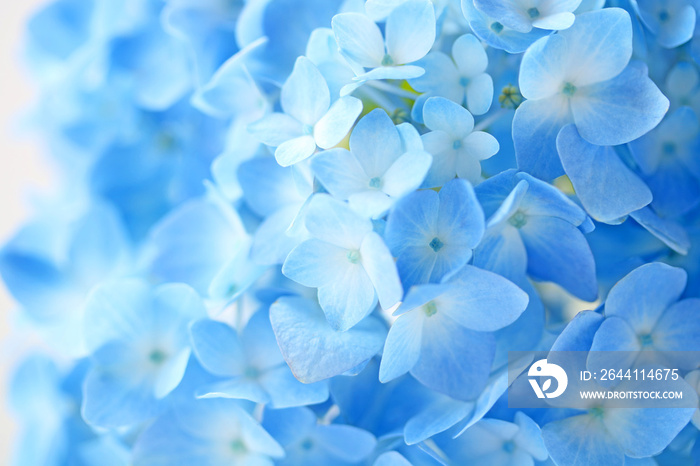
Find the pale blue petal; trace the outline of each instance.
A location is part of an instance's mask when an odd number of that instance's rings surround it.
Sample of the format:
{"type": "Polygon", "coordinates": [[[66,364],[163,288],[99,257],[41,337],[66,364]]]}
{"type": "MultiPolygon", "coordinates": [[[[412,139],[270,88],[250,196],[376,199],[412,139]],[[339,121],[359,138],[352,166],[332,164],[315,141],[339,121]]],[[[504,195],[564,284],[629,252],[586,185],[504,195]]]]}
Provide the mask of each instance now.
{"type": "Polygon", "coordinates": [[[317,194],[310,201],[306,212],[305,225],[309,232],[315,237],[323,241],[348,249],[358,249],[366,234],[373,230],[370,220],[360,217],[345,204],[327,195],[317,194]]]}
{"type": "Polygon", "coordinates": [[[311,161],[311,166],[314,173],[323,186],[335,197],[342,199],[348,199],[352,194],[363,191],[369,188],[369,178],[353,154],[345,149],[338,148],[321,152],[314,157],[311,161]]]}
{"type": "Polygon", "coordinates": [[[404,457],[399,453],[395,451],[391,451],[382,454],[377,458],[373,464],[373,466],[411,466],[411,463],[404,457]]]}
{"type": "MultiPolygon", "coordinates": [[[[338,278],[319,287],[318,294],[319,302],[332,328],[339,331],[345,331],[352,327],[362,320],[373,310],[377,303],[377,295],[370,277],[361,264],[352,264],[346,260],[347,266],[343,268],[342,273],[338,278]]],[[[394,284],[385,284],[390,287],[394,284]]],[[[380,273],[376,269],[374,273],[380,273]]],[[[387,290],[388,293],[394,290],[387,290]]]]}
{"type": "MultiPolygon", "coordinates": [[[[398,66],[380,66],[366,73],[359,75],[354,79],[360,83],[363,83],[371,80],[392,79],[396,79],[400,80],[405,79],[412,79],[417,78],[423,75],[425,71],[422,67],[411,65],[402,65],[398,66]]],[[[345,95],[351,93],[346,91],[340,94],[345,95]]]]}
{"type": "Polygon", "coordinates": [[[566,78],[569,49],[567,41],[560,35],[553,35],[539,40],[530,47],[523,56],[519,72],[519,81],[520,91],[526,99],[541,99],[550,97],[560,92],[566,78]]]}
{"type": "Polygon", "coordinates": [[[577,128],[582,137],[593,144],[602,145],[617,145],[627,143],[642,136],[655,127],[662,119],[669,107],[669,101],[644,72],[636,67],[630,66],[618,76],[610,81],[597,84],[581,90],[582,97],[571,99],[571,108],[577,128]]]}
{"type": "Polygon", "coordinates": [[[493,100],[494,90],[494,86],[492,77],[489,74],[483,73],[471,79],[466,89],[466,95],[467,107],[470,112],[475,115],[481,115],[487,113],[491,106],[493,100]]]}
{"type": "Polygon", "coordinates": [[[427,0],[408,0],[395,8],[386,20],[386,46],[388,54],[396,64],[404,64],[411,63],[425,56],[430,50],[435,40],[436,30],[435,12],[432,3],[427,0]]]}
{"type": "Polygon", "coordinates": [[[89,350],[94,351],[103,344],[113,340],[134,340],[147,331],[147,326],[152,316],[146,314],[151,304],[151,293],[150,288],[145,282],[134,279],[130,279],[111,284],[104,284],[93,290],[87,298],[85,305],[85,327],[91,331],[85,333],[86,343],[89,350]]]}
{"type": "Polygon", "coordinates": [[[426,152],[421,150],[408,152],[399,157],[386,172],[383,179],[382,190],[393,198],[398,199],[420,187],[431,166],[432,160],[432,156],[426,152]]]}
{"type": "Polygon", "coordinates": [[[556,141],[561,161],[573,185],[579,199],[588,213],[595,219],[602,222],[613,222],[647,205],[652,199],[652,194],[644,182],[623,163],[612,148],[592,145],[582,138],[574,125],[569,125],[562,130],[556,141]]]}
{"type": "Polygon", "coordinates": [[[529,298],[527,294],[511,282],[497,274],[468,265],[465,265],[450,281],[451,287],[442,295],[435,300],[439,312],[443,312],[460,325],[470,329],[486,332],[498,330],[514,322],[527,307],[529,298]]]}
{"type": "Polygon", "coordinates": [[[593,311],[584,311],[578,313],[564,329],[552,346],[551,351],[589,351],[591,347],[596,332],[605,318],[600,314],[593,311]]]}
{"type": "Polygon", "coordinates": [[[303,135],[302,124],[298,121],[288,115],[280,113],[272,113],[248,125],[248,131],[251,136],[267,145],[276,147],[289,140],[299,137],[303,135]]]}
{"type": "Polygon", "coordinates": [[[401,140],[397,130],[388,114],[382,109],[375,109],[359,121],[352,132],[349,142],[350,150],[360,163],[368,177],[381,177],[402,153],[401,140]]]}
{"type": "Polygon", "coordinates": [[[452,57],[460,72],[464,77],[473,78],[484,73],[488,65],[488,57],[484,48],[480,41],[473,34],[464,34],[456,39],[452,47],[452,57]]]}
{"type": "Polygon", "coordinates": [[[381,32],[375,23],[366,16],[358,13],[344,13],[333,16],[332,23],[332,27],[341,52],[345,56],[363,67],[372,68],[376,67],[380,65],[384,56],[384,41],[381,32]]]}
{"type": "Polygon", "coordinates": [[[198,399],[222,398],[244,400],[265,404],[270,402],[270,396],[260,385],[257,380],[253,380],[245,377],[238,377],[236,378],[204,385],[197,389],[195,393],[198,399]]]}
{"type": "Polygon", "coordinates": [[[305,135],[287,141],[280,144],[275,151],[275,157],[277,161],[281,166],[285,167],[293,165],[311,156],[316,151],[316,143],[313,137],[309,135],[305,135]]]}
{"type": "Polygon", "coordinates": [[[374,449],[377,443],[376,439],[373,435],[366,431],[356,427],[348,425],[331,424],[319,426],[314,436],[323,446],[325,450],[332,454],[335,457],[351,463],[355,463],[359,462],[368,456],[374,449]]]}
{"type": "Polygon", "coordinates": [[[242,374],[246,364],[244,354],[236,331],[228,325],[222,322],[205,319],[193,323],[190,327],[190,333],[193,351],[203,367],[213,374],[221,376],[236,376],[242,374]]]}
{"type": "MultiPolygon", "coordinates": [[[[700,313],[700,299],[692,298],[680,301],[674,304],[666,310],[657,323],[652,332],[652,337],[654,348],[659,351],[695,352],[700,351],[700,321],[697,317],[700,313]]],[[[690,367],[684,367],[687,369],[695,368],[691,362],[690,367]]],[[[684,354],[678,353],[681,357],[684,354]]]]}
{"type": "Polygon", "coordinates": [[[332,329],[318,305],[311,301],[296,297],[281,297],[270,307],[270,318],[280,349],[296,378],[305,383],[313,383],[343,373],[372,357],[381,349],[387,332],[381,323],[373,317],[368,317],[347,332],[338,332],[332,329]]]}
{"type": "Polygon", "coordinates": [[[639,210],[629,213],[634,220],[676,252],[685,255],[691,247],[690,240],[684,227],[671,219],[659,217],[652,209],[647,206],[639,210]]]}
{"type": "Polygon", "coordinates": [[[442,97],[431,97],[425,103],[423,110],[423,120],[426,126],[432,130],[439,130],[446,133],[455,140],[461,140],[465,138],[470,134],[474,127],[474,121],[472,115],[462,106],[442,97]]]}
{"type": "Polygon", "coordinates": [[[291,250],[299,243],[301,239],[286,233],[299,212],[299,206],[295,205],[291,205],[277,211],[265,219],[260,225],[256,231],[250,251],[250,257],[253,262],[264,265],[282,264],[285,260],[291,250]]]}
{"type": "Polygon", "coordinates": [[[542,433],[545,444],[552,460],[559,464],[564,464],[574,466],[607,466],[624,464],[624,455],[620,448],[600,420],[587,415],[579,415],[557,421],[551,422],[543,427],[542,433]]]}
{"type": "Polygon", "coordinates": [[[553,217],[534,216],[528,218],[527,223],[519,229],[528,254],[528,273],[534,280],[549,281],[557,283],[574,295],[585,301],[594,301],[598,294],[598,288],[593,254],[584,236],[578,228],[562,219],[553,217]]]}
{"type": "Polygon", "coordinates": [[[387,247],[380,236],[376,232],[371,232],[365,237],[360,248],[361,262],[376,291],[379,302],[383,309],[389,309],[400,301],[403,295],[403,291],[393,258],[387,247]]]}
{"type": "Polygon", "coordinates": [[[394,200],[381,190],[369,189],[364,191],[353,194],[349,196],[348,201],[349,206],[362,217],[374,219],[379,219],[383,217],[393,204],[394,200]]]}
{"type": "Polygon", "coordinates": [[[355,121],[362,111],[362,101],[353,97],[347,96],[336,100],[328,111],[316,124],[314,128],[314,137],[318,146],[324,149],[328,149],[338,144],[348,133],[352,127],[355,121]]]}
{"type": "Polygon", "coordinates": [[[297,58],[292,72],[282,88],[280,97],[280,101],[283,111],[290,115],[303,124],[308,125],[314,125],[329,110],[331,100],[329,89],[323,76],[308,58],[302,56],[297,58]]]}
{"type": "Polygon", "coordinates": [[[568,47],[568,54],[562,58],[568,62],[567,69],[567,76],[575,86],[580,87],[603,82],[619,75],[627,65],[632,55],[632,23],[629,15],[625,10],[618,8],[606,8],[579,15],[572,27],[558,33],[561,37],[565,39],[568,47]],[[615,43],[616,47],[607,47],[603,44],[615,43]]]}
{"type": "Polygon", "coordinates": [[[653,456],[661,452],[674,438],[689,421],[694,411],[694,408],[651,408],[647,409],[635,408],[607,409],[603,420],[611,436],[620,446],[626,455],[635,458],[653,456]]]}
{"type": "Polygon", "coordinates": [[[525,277],[527,266],[527,252],[520,234],[517,229],[507,224],[504,228],[495,227],[487,230],[481,242],[474,252],[474,257],[473,264],[477,267],[497,273],[511,280],[517,280],[525,277]]]}
{"type": "Polygon", "coordinates": [[[347,251],[339,246],[315,239],[309,239],[296,246],[289,254],[284,263],[282,270],[283,274],[294,281],[308,287],[320,287],[341,279],[345,275],[345,270],[350,264],[346,257],[347,251]]]}
{"type": "Polygon", "coordinates": [[[417,363],[411,370],[411,374],[423,384],[437,391],[459,400],[471,400],[477,397],[487,383],[495,349],[495,342],[492,334],[479,332],[464,328],[438,309],[438,313],[425,320],[423,332],[421,355],[417,363]]]}
{"type": "Polygon", "coordinates": [[[575,20],[576,16],[569,12],[561,12],[544,17],[535,19],[532,23],[534,27],[551,30],[563,30],[572,26],[575,20]]]}
{"type": "Polygon", "coordinates": [[[379,373],[379,382],[386,383],[404,374],[412,369],[419,359],[421,351],[422,332],[423,322],[426,316],[421,308],[401,315],[391,326],[384,346],[379,373]]]}
{"type": "Polygon", "coordinates": [[[533,176],[546,180],[551,180],[564,174],[557,152],[557,136],[562,128],[573,120],[568,107],[559,96],[553,96],[545,99],[524,101],[517,109],[513,120],[513,138],[518,168],[529,173],[533,176]]]}
{"type": "Polygon", "coordinates": [[[488,0],[474,0],[475,7],[485,14],[497,20],[507,27],[522,33],[527,33],[532,29],[531,20],[519,3],[514,1],[488,0]]]}
{"type": "Polygon", "coordinates": [[[677,268],[658,262],[654,262],[640,267],[631,272],[621,280],[610,290],[605,306],[605,312],[607,316],[618,316],[628,322],[637,333],[650,332],[665,310],[673,303],[678,300],[686,286],[687,274],[683,269],[677,268]]]}
{"type": "Polygon", "coordinates": [[[260,384],[270,396],[271,403],[271,407],[278,409],[322,403],[328,399],[329,394],[328,383],[323,381],[310,384],[304,384],[295,378],[287,366],[283,366],[273,369],[263,375],[260,379],[260,384]]]}

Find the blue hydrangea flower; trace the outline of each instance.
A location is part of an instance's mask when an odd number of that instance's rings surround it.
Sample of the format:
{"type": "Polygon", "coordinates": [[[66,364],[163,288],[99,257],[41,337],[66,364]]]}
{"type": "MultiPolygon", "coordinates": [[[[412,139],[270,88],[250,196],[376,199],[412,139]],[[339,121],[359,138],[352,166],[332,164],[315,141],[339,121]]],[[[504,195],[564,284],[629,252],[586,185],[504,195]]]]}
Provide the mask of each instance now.
{"type": "Polygon", "coordinates": [[[292,375],[277,347],[274,334],[271,328],[268,313],[264,310],[260,310],[251,317],[243,330],[239,333],[225,323],[207,319],[194,322],[190,328],[193,351],[204,368],[216,375],[227,379],[199,388],[200,397],[218,397],[244,399],[260,403],[269,403],[274,408],[282,408],[320,403],[328,399],[328,390],[327,383],[303,384],[292,375]]]}
{"type": "Polygon", "coordinates": [[[492,47],[506,51],[510,53],[522,53],[533,43],[540,38],[548,34],[548,30],[536,28],[532,29],[527,33],[521,32],[506,26],[498,20],[488,15],[476,8],[473,0],[461,0],[461,7],[464,15],[471,29],[476,36],[492,47]]]}
{"type": "Polygon", "coordinates": [[[524,2],[515,0],[500,1],[490,0],[474,0],[474,6],[485,14],[498,21],[503,25],[518,32],[527,33],[531,31],[533,27],[548,30],[560,30],[569,28],[574,23],[575,17],[574,12],[579,6],[582,0],[567,0],[554,2],[537,0],[524,2]]]}
{"type": "Polygon", "coordinates": [[[317,146],[326,149],[333,147],[345,137],[362,110],[362,102],[353,97],[342,97],[331,104],[331,95],[325,80],[314,64],[305,57],[299,57],[295,63],[294,70],[283,86],[281,91],[280,100],[283,113],[272,113],[253,123],[248,126],[251,135],[267,145],[275,147],[275,157],[282,167],[292,165],[311,156],[315,151],[317,146]]]}
{"type": "Polygon", "coordinates": [[[451,57],[439,51],[433,51],[417,63],[425,69],[425,74],[409,81],[414,89],[425,94],[418,99],[412,108],[412,117],[419,122],[423,122],[422,107],[424,102],[431,96],[438,96],[447,98],[460,105],[465,104],[468,110],[475,115],[481,115],[487,112],[491,106],[493,95],[493,81],[490,75],[485,72],[488,65],[488,57],[483,46],[475,36],[470,34],[466,34],[457,38],[452,45],[451,57]]]}
{"type": "MultiPolygon", "coordinates": [[[[615,7],[581,14],[572,27],[537,42],[524,54],[519,77],[520,91],[527,100],[518,107],[513,122],[513,137],[519,168],[535,176],[550,180],[564,173],[557,156],[556,137],[562,127],[573,122],[584,141],[594,145],[609,146],[627,143],[645,134],[658,124],[668,109],[670,103],[647,76],[645,68],[635,65],[627,66],[632,54],[632,30],[628,13],[615,7]],[[615,48],[598,46],[604,41],[616,42],[615,48]]],[[[565,150],[561,160],[565,167],[570,157],[565,150]]],[[[582,170],[576,166],[574,176],[582,170]]]]}
{"type": "Polygon", "coordinates": [[[363,69],[370,68],[368,72],[361,72],[355,79],[356,83],[345,87],[340,94],[348,94],[368,80],[383,79],[406,79],[418,77],[425,72],[421,67],[410,64],[424,57],[430,50],[435,40],[436,32],[435,12],[432,3],[428,0],[410,0],[400,4],[387,16],[384,37],[378,26],[368,17],[359,13],[343,13],[335,16],[332,21],[333,30],[341,53],[353,64],[363,69]]]}
{"type": "Polygon", "coordinates": [[[527,174],[509,170],[488,180],[476,187],[476,193],[487,217],[487,228],[483,239],[474,254],[474,264],[518,281],[526,273],[534,279],[558,283],[575,295],[588,301],[594,301],[598,294],[593,255],[581,230],[587,219],[585,212],[554,187],[527,174]]]}
{"type": "MultiPolygon", "coordinates": [[[[693,299],[679,300],[686,286],[687,275],[684,270],[656,262],[641,266],[630,273],[611,289],[605,304],[605,319],[600,325],[594,336],[591,350],[596,351],[624,351],[633,352],[644,350],[691,352],[700,350],[700,328],[697,324],[697,320],[687,318],[700,311],[700,301],[693,299]]],[[[694,367],[694,362],[686,361],[679,352],[679,357],[674,359],[675,367],[690,369],[694,367]]]]}
{"type": "Polygon", "coordinates": [[[395,314],[399,316],[390,329],[384,349],[379,377],[382,382],[387,382],[409,371],[423,384],[457,399],[473,399],[482,391],[489,377],[495,349],[495,339],[491,333],[515,321],[528,305],[528,295],[506,279],[490,272],[467,265],[442,284],[418,285],[410,290],[395,314]],[[456,351],[462,356],[456,357],[456,351]]]}
{"type": "Polygon", "coordinates": [[[190,321],[206,316],[206,312],[201,299],[193,289],[183,284],[166,284],[152,289],[143,281],[129,279],[101,286],[92,292],[86,304],[86,327],[85,340],[90,351],[93,364],[85,380],[82,413],[87,422],[96,426],[113,427],[128,426],[152,417],[165,407],[163,400],[181,381],[191,353],[188,331],[190,321]]]}
{"type": "Polygon", "coordinates": [[[485,418],[474,424],[454,441],[444,434],[436,437],[436,443],[449,459],[459,464],[488,465],[510,465],[527,466],[532,465],[536,461],[545,461],[549,456],[544,444],[539,426],[529,417],[522,412],[516,412],[514,422],[490,418],[485,418]]]}
{"type": "Polygon", "coordinates": [[[456,179],[449,182],[437,193],[432,190],[417,191],[405,197],[393,208],[387,222],[385,233],[385,240],[392,253],[397,259],[396,263],[403,286],[407,289],[414,285],[429,283],[438,283],[446,276],[461,269],[472,257],[472,251],[478,244],[484,232],[484,221],[483,212],[469,183],[463,180],[456,179]]]}
{"type": "Polygon", "coordinates": [[[423,184],[424,187],[436,187],[441,186],[456,176],[466,179],[476,185],[482,180],[480,161],[491,157],[499,151],[499,142],[491,135],[482,131],[474,131],[474,121],[472,116],[467,110],[451,101],[440,97],[434,97],[427,100],[423,109],[423,122],[432,131],[422,136],[423,143],[427,151],[433,155],[433,163],[426,179],[423,184]]]}
{"type": "Polygon", "coordinates": [[[687,0],[636,0],[632,3],[637,7],[642,22],[655,37],[658,43],[663,47],[670,49],[677,47],[689,41],[692,37],[695,29],[696,19],[695,3],[687,0]]]}
{"type": "Polygon", "coordinates": [[[292,408],[277,410],[265,410],[263,425],[285,449],[285,457],[275,463],[286,466],[292,466],[302,464],[336,464],[340,465],[351,464],[360,464],[370,456],[378,442],[372,434],[354,426],[339,423],[325,424],[321,423],[309,408],[292,408]]]}
{"type": "Polygon", "coordinates": [[[393,123],[385,111],[376,109],[361,119],[352,133],[349,143],[350,150],[339,148],[322,152],[313,158],[311,165],[315,175],[324,187],[335,197],[342,200],[347,200],[351,208],[365,216],[373,218],[382,217],[397,200],[419,187],[431,165],[432,157],[421,148],[407,147],[400,130],[393,123]]]}
{"type": "Polygon", "coordinates": [[[305,218],[305,225],[312,238],[303,242],[293,249],[285,261],[282,270],[286,276],[305,286],[318,288],[319,303],[332,327],[337,330],[347,330],[359,322],[373,310],[378,301],[385,310],[396,304],[402,296],[402,288],[392,256],[380,236],[373,231],[371,221],[358,215],[346,204],[336,200],[325,194],[317,194],[309,203],[305,218]]]}
{"type": "Polygon", "coordinates": [[[273,459],[284,458],[284,450],[251,415],[234,400],[218,399],[205,399],[182,404],[172,411],[160,417],[140,435],[134,447],[133,465],[177,465],[208,464],[213,465],[236,464],[252,464],[270,466],[274,464],[273,459]]]}
{"type": "Polygon", "coordinates": [[[700,123],[694,111],[687,107],[681,107],[670,115],[656,128],[646,135],[630,144],[630,151],[640,169],[643,179],[653,193],[652,208],[663,216],[674,218],[686,213],[695,207],[700,203],[700,161],[696,156],[698,149],[700,130],[700,123]]]}

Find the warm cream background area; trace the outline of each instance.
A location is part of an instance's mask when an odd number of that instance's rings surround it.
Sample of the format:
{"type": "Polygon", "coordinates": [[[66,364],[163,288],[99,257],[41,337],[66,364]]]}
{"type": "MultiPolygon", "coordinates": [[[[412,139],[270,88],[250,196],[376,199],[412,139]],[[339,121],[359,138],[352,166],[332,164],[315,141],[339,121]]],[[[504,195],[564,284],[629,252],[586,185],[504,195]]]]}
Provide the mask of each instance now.
{"type": "MultiPolygon", "coordinates": [[[[50,192],[51,173],[42,157],[40,148],[29,132],[22,128],[23,113],[27,113],[34,99],[33,88],[22,65],[21,55],[24,27],[28,18],[45,0],[17,0],[4,2],[0,18],[0,243],[4,243],[31,212],[31,200],[37,193],[50,192]]],[[[0,465],[8,465],[16,429],[8,411],[6,393],[9,372],[13,369],[19,357],[25,350],[20,343],[22,341],[12,329],[17,318],[13,302],[0,283],[0,465]]]]}

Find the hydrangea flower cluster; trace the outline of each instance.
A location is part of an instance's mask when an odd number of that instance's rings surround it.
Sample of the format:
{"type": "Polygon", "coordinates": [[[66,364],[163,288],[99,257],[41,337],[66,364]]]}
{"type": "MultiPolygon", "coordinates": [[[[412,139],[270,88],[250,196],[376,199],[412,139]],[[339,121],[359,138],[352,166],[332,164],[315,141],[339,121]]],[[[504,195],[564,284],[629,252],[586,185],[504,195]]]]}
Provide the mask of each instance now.
{"type": "MultiPolygon", "coordinates": [[[[536,350],[700,350],[700,33],[695,32],[698,4],[686,0],[54,0],[28,22],[27,58],[42,92],[34,120],[64,181],[58,195],[39,204],[36,215],[0,251],[0,274],[21,310],[22,329],[40,336],[46,350],[19,361],[9,392],[22,430],[13,460],[18,466],[61,465],[548,465],[694,464],[700,460],[700,414],[694,409],[510,409],[506,401],[508,352],[536,350]]],[[[689,373],[686,382],[700,390],[698,371],[689,373]]],[[[690,372],[694,362],[677,361],[690,372]]]]}

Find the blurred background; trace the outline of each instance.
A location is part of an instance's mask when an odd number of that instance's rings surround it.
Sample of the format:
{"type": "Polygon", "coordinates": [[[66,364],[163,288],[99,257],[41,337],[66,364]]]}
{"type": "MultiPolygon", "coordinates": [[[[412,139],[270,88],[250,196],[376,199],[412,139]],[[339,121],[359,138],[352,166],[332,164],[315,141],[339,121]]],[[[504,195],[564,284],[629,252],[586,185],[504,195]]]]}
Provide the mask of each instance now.
{"type": "MultiPolygon", "coordinates": [[[[51,170],[42,153],[42,146],[28,128],[27,119],[35,97],[34,88],[22,63],[22,52],[25,26],[30,15],[47,0],[22,0],[15,2],[5,2],[0,20],[0,217],[0,243],[4,244],[11,235],[32,212],[32,198],[49,193],[53,185],[51,170]]],[[[12,330],[17,319],[14,304],[3,285],[0,283],[0,466],[8,463],[16,429],[9,411],[6,397],[8,378],[28,345],[14,336],[12,330]]]]}

